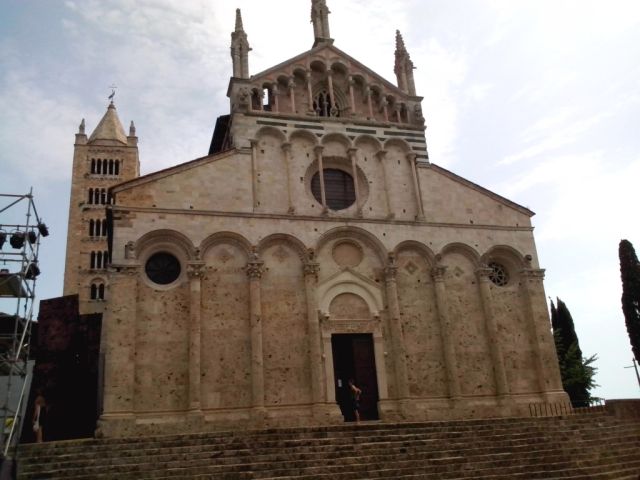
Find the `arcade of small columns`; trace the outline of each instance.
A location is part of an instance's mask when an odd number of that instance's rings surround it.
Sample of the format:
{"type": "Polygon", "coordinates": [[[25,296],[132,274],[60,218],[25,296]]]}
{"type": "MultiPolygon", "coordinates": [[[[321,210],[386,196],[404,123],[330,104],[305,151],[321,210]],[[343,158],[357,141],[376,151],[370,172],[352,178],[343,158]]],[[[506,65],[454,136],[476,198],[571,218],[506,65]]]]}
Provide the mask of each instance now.
{"type": "MultiPolygon", "coordinates": [[[[418,214],[416,220],[424,222],[425,218],[417,169],[417,154],[408,151],[406,158],[410,166],[415,200],[418,214]]],[[[390,175],[388,163],[384,160],[388,152],[384,150],[380,150],[375,154],[382,166],[384,188],[387,211],[386,218],[391,219],[395,218],[392,199],[393,191],[390,184],[390,175]]],[[[288,205],[288,213],[295,214],[295,207],[292,195],[294,178],[291,172],[291,150],[292,146],[290,142],[283,142],[282,147],[286,169],[286,178],[288,205]]],[[[358,181],[357,148],[351,146],[347,151],[351,167],[350,173],[353,179],[358,217],[363,217],[363,200],[358,181]]],[[[251,150],[252,190],[254,212],[259,207],[259,190],[257,156],[257,151],[259,147],[259,139],[250,139],[251,150]]],[[[314,151],[319,173],[324,171],[323,157],[324,145],[315,145],[314,151]]],[[[329,210],[326,200],[324,175],[319,175],[321,196],[321,204],[323,208],[323,214],[327,214],[329,210]]]]}
{"type": "MultiPolygon", "coordinates": [[[[271,113],[296,114],[296,99],[295,95],[297,84],[294,77],[298,76],[306,84],[307,106],[307,114],[312,115],[318,114],[313,107],[314,92],[313,85],[326,85],[332,102],[336,103],[336,91],[333,68],[326,69],[323,63],[324,74],[322,79],[314,78],[314,72],[309,68],[303,70],[297,69],[293,75],[283,75],[276,81],[263,82],[261,88],[253,87],[251,97],[250,107],[252,111],[265,112],[264,100],[265,90],[268,91],[268,103],[271,113]],[[289,102],[289,109],[281,112],[279,98],[281,94],[279,86],[280,82],[286,89],[289,102]]],[[[379,85],[369,84],[362,74],[352,74],[347,72],[345,76],[348,93],[348,104],[341,107],[350,109],[348,116],[366,115],[373,120],[376,116],[376,112],[381,113],[383,122],[410,123],[407,104],[402,102],[398,102],[395,95],[386,93],[379,85]],[[362,111],[358,111],[355,92],[359,83],[366,108],[362,111]]],[[[423,125],[424,118],[415,118],[415,124],[423,125]]],[[[327,115],[318,115],[334,117],[338,115],[334,112],[327,115]]]]}
{"type": "MultiPolygon", "coordinates": [[[[104,406],[104,414],[134,414],[135,343],[137,287],[142,270],[140,266],[116,266],[112,272],[111,297],[120,299],[118,313],[119,327],[112,319],[104,324],[111,346],[115,340],[120,343],[117,355],[107,353],[105,384],[107,388],[104,406]],[[116,386],[115,391],[108,395],[110,386],[116,386]]],[[[333,364],[331,345],[331,334],[337,331],[328,324],[339,324],[341,320],[329,321],[329,314],[319,311],[316,295],[320,265],[315,262],[312,254],[304,265],[304,285],[307,302],[307,318],[311,373],[312,411],[314,416],[327,412],[322,408],[335,403],[335,387],[333,383],[333,364]]],[[[254,249],[245,268],[249,285],[251,350],[252,414],[255,420],[265,419],[265,385],[263,367],[263,346],[261,298],[261,286],[264,264],[254,249]]],[[[400,319],[400,310],[396,280],[397,268],[395,254],[390,253],[384,270],[386,291],[391,353],[395,370],[396,399],[401,416],[411,416],[406,400],[410,400],[405,347],[400,319]]],[[[188,412],[201,413],[201,306],[202,302],[201,285],[205,264],[200,262],[189,262],[187,268],[190,287],[189,360],[188,412]]],[[[454,401],[463,398],[459,381],[455,340],[452,335],[452,322],[457,320],[450,317],[445,280],[446,266],[437,265],[430,270],[435,286],[435,296],[441,335],[449,400],[454,401]]],[[[501,403],[508,400],[510,393],[501,345],[498,340],[498,326],[493,307],[490,275],[492,270],[484,265],[476,269],[494,375],[496,396],[501,403]]],[[[536,320],[534,304],[538,301],[535,297],[541,291],[544,270],[525,268],[520,271],[526,304],[526,314],[540,392],[546,392],[545,379],[549,378],[538,339],[546,334],[536,320]]],[[[379,314],[374,314],[368,331],[356,333],[373,333],[380,402],[390,399],[387,389],[384,345],[379,314]]],[[[554,389],[562,390],[560,385],[553,385],[554,389]]]]}

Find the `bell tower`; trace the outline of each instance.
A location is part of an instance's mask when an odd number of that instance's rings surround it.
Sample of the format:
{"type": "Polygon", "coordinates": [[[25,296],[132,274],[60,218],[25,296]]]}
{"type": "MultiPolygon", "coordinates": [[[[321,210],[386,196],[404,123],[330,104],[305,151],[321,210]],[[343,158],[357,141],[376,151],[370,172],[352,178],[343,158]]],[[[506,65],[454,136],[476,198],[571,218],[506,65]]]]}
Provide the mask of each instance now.
{"type": "Polygon", "coordinates": [[[106,269],[110,261],[107,242],[107,230],[106,205],[113,202],[108,189],[115,184],[135,178],[139,176],[138,139],[132,122],[127,136],[117,114],[115,104],[111,101],[105,114],[89,137],[85,133],[85,122],[83,118],[75,137],[65,265],[64,288],[64,295],[79,294],[80,314],[102,312],[107,294],[107,280],[106,269]]]}

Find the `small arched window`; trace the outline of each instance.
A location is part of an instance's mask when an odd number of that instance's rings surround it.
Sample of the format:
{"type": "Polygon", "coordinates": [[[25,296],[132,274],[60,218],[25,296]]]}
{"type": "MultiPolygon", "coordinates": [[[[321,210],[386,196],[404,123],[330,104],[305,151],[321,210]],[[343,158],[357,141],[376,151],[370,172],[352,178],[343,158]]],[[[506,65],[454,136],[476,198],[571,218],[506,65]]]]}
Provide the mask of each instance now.
{"type": "Polygon", "coordinates": [[[119,173],[120,161],[118,160],[115,161],[114,173],[115,175],[119,175],[119,173]]]}
{"type": "Polygon", "coordinates": [[[92,188],[90,188],[88,192],[88,204],[93,204],[94,196],[93,194],[94,192],[92,188]]]}
{"type": "Polygon", "coordinates": [[[113,175],[114,171],[114,163],[113,159],[110,159],[109,162],[108,167],[108,171],[109,175],[113,175]]]}
{"type": "Polygon", "coordinates": [[[101,223],[102,223],[102,227],[101,236],[105,237],[106,235],[107,237],[107,220],[105,219],[103,219],[101,223]]]}
{"type": "Polygon", "coordinates": [[[104,300],[105,296],[105,285],[101,283],[101,284],[98,285],[98,299],[100,300],[104,300]]]}
{"type": "Polygon", "coordinates": [[[317,115],[321,117],[340,117],[340,108],[338,104],[331,98],[331,96],[327,90],[321,90],[314,98],[313,107],[317,115]]]}
{"type": "Polygon", "coordinates": [[[90,267],[91,269],[95,269],[96,267],[96,252],[92,251],[90,255],[90,267]]]}
{"type": "Polygon", "coordinates": [[[98,291],[97,285],[94,283],[92,283],[90,289],[90,297],[92,300],[96,300],[97,299],[98,291]]]}
{"type": "Polygon", "coordinates": [[[102,252],[98,251],[96,254],[95,268],[100,269],[102,268],[103,257],[102,252]]]}
{"type": "Polygon", "coordinates": [[[92,218],[89,222],[89,236],[93,237],[95,233],[94,229],[95,225],[95,223],[93,219],[92,218]]]}
{"type": "Polygon", "coordinates": [[[100,204],[100,191],[97,187],[94,191],[94,199],[93,203],[97,205],[100,204]]]}
{"type": "Polygon", "coordinates": [[[95,159],[92,158],[91,161],[90,173],[93,174],[95,174],[96,168],[96,163],[95,159]]]}

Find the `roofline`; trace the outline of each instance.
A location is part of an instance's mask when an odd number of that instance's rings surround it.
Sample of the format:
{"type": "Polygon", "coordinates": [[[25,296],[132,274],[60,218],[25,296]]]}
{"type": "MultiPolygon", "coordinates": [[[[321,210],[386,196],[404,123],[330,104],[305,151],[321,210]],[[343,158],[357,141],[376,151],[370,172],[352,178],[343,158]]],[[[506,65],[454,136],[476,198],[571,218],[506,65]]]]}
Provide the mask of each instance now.
{"type": "Polygon", "coordinates": [[[181,171],[188,170],[208,161],[215,161],[228,156],[239,151],[236,147],[212,155],[208,155],[154,172],[114,185],[107,190],[113,193],[117,193],[146,183],[172,175],[181,171]]]}
{"type": "Polygon", "coordinates": [[[444,168],[432,163],[428,164],[419,163],[418,165],[422,168],[430,168],[457,182],[476,190],[496,200],[505,205],[531,217],[535,216],[535,212],[496,193],[483,187],[460,176],[444,168]]]}

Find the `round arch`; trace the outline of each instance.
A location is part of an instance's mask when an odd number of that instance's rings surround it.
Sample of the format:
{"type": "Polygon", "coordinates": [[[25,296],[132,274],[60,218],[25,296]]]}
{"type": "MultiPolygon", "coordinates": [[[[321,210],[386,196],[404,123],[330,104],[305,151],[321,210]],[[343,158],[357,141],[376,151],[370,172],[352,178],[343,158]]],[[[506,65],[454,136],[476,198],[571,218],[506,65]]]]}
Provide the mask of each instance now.
{"type": "Polygon", "coordinates": [[[277,243],[285,243],[293,249],[304,264],[308,259],[308,248],[297,238],[288,234],[277,233],[275,234],[271,234],[260,241],[257,247],[258,252],[261,254],[269,247],[277,243]]]}
{"type": "Polygon", "coordinates": [[[168,229],[162,229],[146,233],[135,242],[134,250],[136,259],[141,259],[149,256],[151,250],[157,251],[157,247],[170,245],[180,251],[187,260],[194,260],[197,256],[197,252],[190,239],[183,234],[177,231],[168,229]]]}
{"type": "Polygon", "coordinates": [[[216,245],[223,243],[229,243],[239,248],[246,256],[248,258],[252,250],[251,243],[246,238],[239,234],[227,231],[218,232],[204,239],[199,246],[201,258],[204,258],[209,249],[216,245]]]}
{"type": "Polygon", "coordinates": [[[427,262],[430,266],[434,266],[436,263],[436,256],[431,249],[422,243],[417,241],[412,240],[408,240],[402,242],[395,247],[394,252],[396,256],[404,250],[412,249],[417,251],[421,253],[427,262]]]}
{"type": "Polygon", "coordinates": [[[330,241],[341,238],[355,238],[360,240],[367,244],[373,249],[382,265],[386,265],[387,255],[388,255],[387,250],[380,240],[372,234],[362,228],[350,226],[344,226],[340,227],[336,227],[322,234],[316,245],[316,251],[320,251],[320,249],[330,241]]]}

